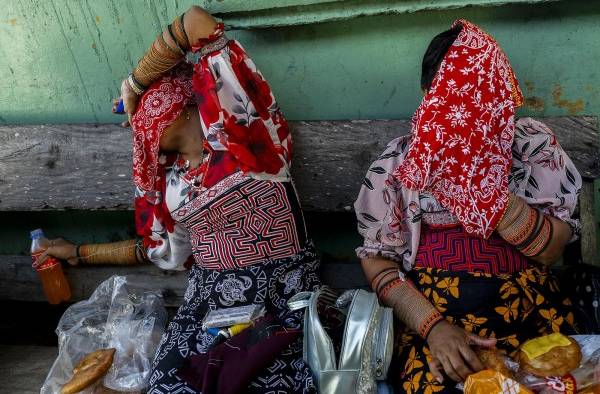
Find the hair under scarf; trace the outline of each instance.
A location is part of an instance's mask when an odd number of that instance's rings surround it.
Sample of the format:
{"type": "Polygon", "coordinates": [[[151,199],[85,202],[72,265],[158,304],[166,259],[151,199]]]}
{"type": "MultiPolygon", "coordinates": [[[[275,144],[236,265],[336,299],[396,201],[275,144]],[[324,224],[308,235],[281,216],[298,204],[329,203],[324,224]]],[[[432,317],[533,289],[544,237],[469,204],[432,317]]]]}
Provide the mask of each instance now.
{"type": "Polygon", "coordinates": [[[436,77],[413,117],[411,146],[405,159],[394,174],[408,189],[430,192],[440,203],[457,217],[467,232],[489,237],[503,216],[509,198],[508,181],[512,160],[511,150],[514,133],[514,112],[523,100],[521,92],[507,57],[493,38],[475,25],[465,20],[456,20],[452,26],[462,25],[462,30],[441,63],[436,77]]]}

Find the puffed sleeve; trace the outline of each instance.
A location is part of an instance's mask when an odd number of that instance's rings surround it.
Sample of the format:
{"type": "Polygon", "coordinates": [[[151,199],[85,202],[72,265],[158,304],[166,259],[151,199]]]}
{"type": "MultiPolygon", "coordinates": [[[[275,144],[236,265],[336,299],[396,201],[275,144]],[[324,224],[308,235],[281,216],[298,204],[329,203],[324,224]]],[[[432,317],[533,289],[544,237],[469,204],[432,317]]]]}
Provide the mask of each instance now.
{"type": "Polygon", "coordinates": [[[159,221],[155,220],[153,227],[153,238],[159,241],[150,246],[146,247],[146,251],[148,259],[157,266],[162,269],[169,270],[184,270],[190,266],[185,263],[191,263],[192,250],[188,230],[176,222],[173,226],[172,231],[168,231],[159,221]]]}
{"type": "Polygon", "coordinates": [[[578,220],[572,218],[577,203],[580,190],[582,186],[582,179],[574,164],[560,145],[551,129],[543,123],[530,118],[521,118],[516,122],[515,135],[513,146],[513,165],[509,181],[509,188],[529,204],[539,208],[545,213],[562,220],[567,223],[573,228],[574,240],[579,232],[580,225],[578,220]]]}
{"type": "Polygon", "coordinates": [[[403,159],[408,149],[410,137],[404,136],[391,141],[385,150],[371,165],[364,179],[357,199],[354,205],[359,233],[364,238],[363,243],[356,251],[358,258],[380,257],[401,263],[406,270],[410,270],[414,262],[415,254],[418,246],[420,230],[420,213],[418,192],[402,189],[401,183],[394,178],[393,174],[403,159]]]}
{"type": "Polygon", "coordinates": [[[188,230],[181,224],[172,219],[170,205],[178,204],[186,193],[182,193],[185,184],[170,171],[166,173],[167,184],[162,187],[163,192],[145,192],[137,188],[136,193],[136,216],[144,216],[136,218],[138,234],[142,236],[147,258],[159,268],[167,270],[184,270],[190,267],[193,262],[192,249],[188,230]]]}

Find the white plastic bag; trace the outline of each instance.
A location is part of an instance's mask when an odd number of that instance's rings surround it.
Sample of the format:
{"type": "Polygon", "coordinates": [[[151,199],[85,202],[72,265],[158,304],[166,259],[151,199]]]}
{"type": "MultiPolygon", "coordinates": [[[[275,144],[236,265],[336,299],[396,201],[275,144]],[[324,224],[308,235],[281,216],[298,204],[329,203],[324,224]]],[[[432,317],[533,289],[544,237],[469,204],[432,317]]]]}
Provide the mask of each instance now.
{"type": "MultiPolygon", "coordinates": [[[[148,289],[146,285],[133,283],[127,277],[113,276],[98,286],[88,300],[78,302],[67,309],[59,321],[56,331],[59,343],[59,354],[50,371],[41,389],[41,394],[52,394],[59,393],[61,388],[71,377],[74,366],[87,354],[102,348],[116,348],[113,365],[103,380],[104,386],[113,390],[133,392],[143,390],[147,385],[152,361],[167,321],[167,314],[160,292],[148,289]]],[[[91,388],[81,393],[92,393],[91,388]]]]}

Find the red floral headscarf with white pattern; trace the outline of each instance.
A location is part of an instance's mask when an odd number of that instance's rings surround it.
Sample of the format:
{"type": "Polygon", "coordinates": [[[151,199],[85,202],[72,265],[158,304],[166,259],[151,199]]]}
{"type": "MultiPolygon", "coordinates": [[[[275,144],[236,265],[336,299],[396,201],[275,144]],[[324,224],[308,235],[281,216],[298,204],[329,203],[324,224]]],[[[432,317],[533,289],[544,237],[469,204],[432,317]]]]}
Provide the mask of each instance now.
{"type": "Polygon", "coordinates": [[[413,116],[412,141],[406,158],[394,174],[408,189],[431,192],[440,203],[457,217],[467,232],[477,234],[487,238],[495,229],[505,211],[509,193],[508,181],[511,165],[511,150],[514,133],[514,110],[522,104],[522,95],[508,59],[494,39],[475,25],[465,20],[457,20],[452,26],[461,25],[462,29],[457,38],[444,57],[432,85],[413,116]]]}
{"type": "Polygon", "coordinates": [[[191,102],[193,97],[191,74],[191,69],[186,70],[184,66],[162,77],[150,86],[141,97],[136,111],[132,118],[133,140],[133,177],[136,187],[148,192],[154,188],[159,168],[159,147],[160,139],[166,129],[179,117],[185,106],[191,102]]]}

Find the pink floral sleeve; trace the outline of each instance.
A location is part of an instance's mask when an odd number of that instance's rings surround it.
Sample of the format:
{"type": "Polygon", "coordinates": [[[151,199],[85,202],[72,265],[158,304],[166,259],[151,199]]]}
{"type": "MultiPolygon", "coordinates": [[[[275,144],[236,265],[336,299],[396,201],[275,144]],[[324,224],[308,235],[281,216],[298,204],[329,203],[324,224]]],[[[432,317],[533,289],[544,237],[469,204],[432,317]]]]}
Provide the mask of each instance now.
{"type": "Polygon", "coordinates": [[[419,192],[403,189],[400,183],[391,175],[403,159],[408,149],[410,136],[404,136],[391,141],[384,152],[371,165],[364,180],[357,200],[354,205],[357,217],[358,231],[364,238],[364,244],[356,250],[359,258],[379,256],[402,264],[405,269],[409,270],[413,264],[419,240],[414,234],[420,234],[420,221],[419,192]]]}
{"type": "Polygon", "coordinates": [[[574,164],[560,145],[551,129],[543,123],[530,118],[521,118],[516,123],[515,136],[513,146],[513,165],[509,181],[509,189],[524,199],[532,206],[540,208],[543,212],[566,222],[573,228],[574,240],[579,233],[579,221],[572,218],[578,200],[579,192],[582,186],[582,179],[574,164]]]}

